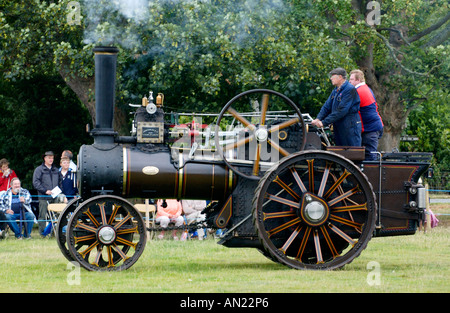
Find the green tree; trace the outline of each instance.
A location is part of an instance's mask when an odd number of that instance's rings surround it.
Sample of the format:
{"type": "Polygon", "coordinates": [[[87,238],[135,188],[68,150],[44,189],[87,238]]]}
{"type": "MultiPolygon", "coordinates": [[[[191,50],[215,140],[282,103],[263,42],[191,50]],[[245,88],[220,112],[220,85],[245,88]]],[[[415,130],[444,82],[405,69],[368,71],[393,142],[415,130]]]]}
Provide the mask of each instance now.
{"type": "MultiPolygon", "coordinates": [[[[313,9],[317,14],[328,21],[327,34],[337,41],[345,41],[349,49],[348,53],[359,68],[365,72],[367,82],[375,93],[385,126],[385,131],[380,144],[382,150],[389,151],[399,147],[399,140],[406,124],[407,117],[413,110],[431,100],[431,93],[448,88],[448,76],[450,65],[448,40],[450,36],[450,17],[448,1],[398,0],[375,1],[359,0],[334,1],[330,0],[316,0],[313,9]]],[[[300,0],[298,6],[305,7],[300,0]]]]}
{"type": "Polygon", "coordinates": [[[15,170],[21,180],[24,187],[29,189],[33,188],[31,183],[34,168],[42,162],[42,155],[45,151],[52,150],[56,153],[55,165],[59,167],[59,159],[63,150],[68,149],[77,155],[80,145],[90,143],[92,140],[83,127],[90,119],[87,111],[79,105],[79,101],[75,95],[59,76],[52,76],[37,75],[27,80],[19,80],[15,82],[0,81],[0,109],[1,113],[0,118],[0,156],[8,159],[11,168],[15,170]]]}
{"type": "Polygon", "coordinates": [[[0,0],[0,66],[4,80],[25,79],[39,73],[59,73],[89,111],[94,124],[93,71],[92,48],[96,45],[117,45],[122,49],[119,55],[117,105],[115,112],[115,128],[126,134],[128,116],[126,103],[140,103],[140,98],[150,90],[164,93],[167,108],[199,111],[218,112],[231,97],[242,91],[252,88],[271,88],[286,94],[298,104],[303,112],[317,113],[332,88],[326,76],[330,69],[339,65],[350,70],[357,66],[365,71],[368,83],[375,92],[386,127],[381,149],[388,151],[399,146],[399,139],[410,112],[429,101],[433,91],[448,88],[449,52],[449,24],[448,3],[443,0],[386,0],[380,1],[352,0],[241,0],[198,0],[180,1],[158,0],[109,1],[80,0],[79,24],[68,23],[67,16],[73,13],[68,0],[54,1],[25,0],[19,3],[0,0]],[[374,4],[379,4],[380,21],[371,26],[366,22],[378,13],[374,4]]]}

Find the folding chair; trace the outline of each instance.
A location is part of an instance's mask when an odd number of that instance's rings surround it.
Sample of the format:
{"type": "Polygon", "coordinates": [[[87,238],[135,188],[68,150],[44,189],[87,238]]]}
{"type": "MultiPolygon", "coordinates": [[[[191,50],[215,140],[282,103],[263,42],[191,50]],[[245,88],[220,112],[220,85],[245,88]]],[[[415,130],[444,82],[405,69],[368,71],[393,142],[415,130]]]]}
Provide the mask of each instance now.
{"type": "Polygon", "coordinates": [[[53,230],[55,237],[56,235],[56,224],[59,216],[65,208],[67,204],[65,203],[49,203],[48,206],[48,214],[50,218],[50,220],[52,224],[52,230],[53,230]]]}
{"type": "MultiPolygon", "coordinates": [[[[147,230],[151,225],[152,228],[155,227],[156,209],[155,205],[153,205],[149,204],[149,200],[145,198],[145,204],[135,204],[134,206],[140,213],[144,213],[145,215],[145,220],[147,230]]],[[[152,239],[154,235],[154,231],[147,231],[147,238],[148,240],[152,239]]]]}

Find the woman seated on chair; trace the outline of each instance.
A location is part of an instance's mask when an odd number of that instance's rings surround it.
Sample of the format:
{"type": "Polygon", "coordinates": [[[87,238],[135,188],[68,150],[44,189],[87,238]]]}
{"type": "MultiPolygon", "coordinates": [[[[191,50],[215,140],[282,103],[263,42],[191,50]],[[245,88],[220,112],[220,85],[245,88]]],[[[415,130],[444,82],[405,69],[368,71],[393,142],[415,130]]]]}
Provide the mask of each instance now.
{"type": "Polygon", "coordinates": [[[24,221],[25,228],[24,237],[27,238],[31,238],[30,234],[32,230],[33,224],[36,220],[30,206],[31,200],[31,196],[28,190],[21,188],[21,181],[16,177],[11,180],[11,186],[0,198],[0,209],[4,211],[7,223],[14,233],[16,238],[21,239],[22,237],[21,229],[17,224],[16,220],[24,221]]]}
{"type": "MultiPolygon", "coordinates": [[[[184,219],[182,215],[182,207],[180,202],[174,199],[169,199],[165,200],[157,200],[157,207],[156,222],[159,223],[162,228],[167,228],[170,223],[174,223],[176,227],[181,227],[184,223],[184,219]]],[[[178,237],[176,235],[176,230],[173,230],[172,234],[173,240],[178,240],[178,237]]],[[[162,231],[158,238],[163,240],[164,236],[164,231],[162,231]]]]}

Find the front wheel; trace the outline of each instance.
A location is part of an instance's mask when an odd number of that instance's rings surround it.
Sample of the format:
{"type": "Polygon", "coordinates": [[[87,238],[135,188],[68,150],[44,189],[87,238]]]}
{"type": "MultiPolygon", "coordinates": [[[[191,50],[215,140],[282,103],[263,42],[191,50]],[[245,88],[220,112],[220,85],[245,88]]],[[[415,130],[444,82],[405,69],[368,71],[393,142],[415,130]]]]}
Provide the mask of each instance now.
{"type": "Polygon", "coordinates": [[[114,196],[98,196],[87,200],[80,205],[73,213],[67,225],[67,245],[72,258],[87,270],[96,271],[118,271],[126,269],[132,266],[138,259],[144,250],[146,241],[146,231],[143,219],[139,212],[135,209],[133,205],[124,199],[114,196]]]}
{"type": "Polygon", "coordinates": [[[253,202],[254,223],[261,242],[266,252],[276,261],[296,269],[305,269],[328,270],[339,268],[349,263],[361,253],[371,238],[375,227],[376,211],[375,195],[365,175],[349,160],[334,153],[322,151],[303,151],[288,156],[266,173],[257,187],[253,202]]]}

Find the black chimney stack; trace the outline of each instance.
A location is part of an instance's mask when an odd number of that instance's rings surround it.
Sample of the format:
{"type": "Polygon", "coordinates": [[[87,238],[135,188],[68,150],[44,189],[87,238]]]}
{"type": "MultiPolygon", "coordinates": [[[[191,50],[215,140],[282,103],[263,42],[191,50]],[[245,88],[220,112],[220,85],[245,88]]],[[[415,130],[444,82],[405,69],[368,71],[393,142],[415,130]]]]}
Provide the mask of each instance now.
{"type": "Polygon", "coordinates": [[[95,54],[95,94],[96,116],[96,124],[91,133],[94,136],[95,144],[110,144],[114,143],[114,137],[117,133],[113,130],[113,121],[115,97],[116,64],[117,59],[117,55],[119,51],[117,47],[95,47],[93,50],[95,54]]]}

